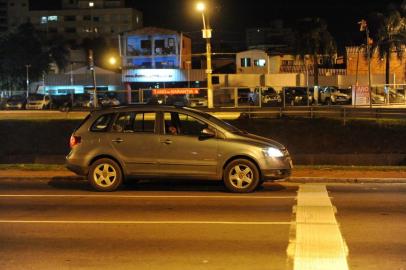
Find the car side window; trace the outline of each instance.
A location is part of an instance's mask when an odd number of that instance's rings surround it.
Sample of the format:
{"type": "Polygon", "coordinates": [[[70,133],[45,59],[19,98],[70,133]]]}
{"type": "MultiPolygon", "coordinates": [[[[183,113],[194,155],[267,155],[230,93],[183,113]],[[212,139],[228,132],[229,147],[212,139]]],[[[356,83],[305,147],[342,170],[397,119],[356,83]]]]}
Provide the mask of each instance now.
{"type": "Polygon", "coordinates": [[[113,125],[112,126],[112,132],[134,132],[133,126],[134,120],[134,113],[130,112],[126,112],[124,113],[120,113],[117,117],[113,125]]]}
{"type": "Polygon", "coordinates": [[[120,113],[116,119],[112,127],[112,132],[120,132],[131,133],[136,132],[151,133],[155,133],[155,124],[156,114],[153,112],[126,112],[124,113],[120,113]]]}
{"type": "Polygon", "coordinates": [[[197,137],[200,136],[203,129],[209,127],[206,123],[196,118],[189,115],[175,112],[164,112],[165,128],[165,134],[172,135],[176,135],[193,136],[197,137]]]}
{"type": "Polygon", "coordinates": [[[134,132],[141,132],[154,133],[155,131],[155,122],[156,116],[155,112],[138,112],[135,114],[134,121],[134,132]]]}
{"type": "Polygon", "coordinates": [[[103,132],[107,130],[112,119],[113,115],[114,114],[105,114],[96,119],[96,120],[92,125],[90,129],[91,131],[96,132],[103,132]]]}

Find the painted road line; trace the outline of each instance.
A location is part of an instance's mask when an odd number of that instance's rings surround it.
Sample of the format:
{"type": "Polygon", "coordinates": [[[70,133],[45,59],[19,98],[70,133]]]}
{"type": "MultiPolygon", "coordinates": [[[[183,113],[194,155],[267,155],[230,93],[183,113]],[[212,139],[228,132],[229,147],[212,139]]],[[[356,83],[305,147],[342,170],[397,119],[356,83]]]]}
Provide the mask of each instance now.
{"type": "Polygon", "coordinates": [[[293,259],[293,269],[296,270],[349,270],[347,261],[348,249],[342,236],[335,217],[334,207],[331,202],[325,185],[309,184],[304,184],[299,187],[297,199],[295,231],[295,239],[292,239],[288,251],[289,256],[293,259]]]}
{"type": "Polygon", "coordinates": [[[133,224],[137,225],[148,224],[168,225],[172,224],[179,225],[292,225],[292,222],[271,222],[261,221],[257,222],[253,221],[242,221],[238,222],[230,221],[121,221],[119,220],[115,221],[113,220],[109,221],[101,220],[0,220],[0,224],[17,224],[15,223],[24,224],[133,224]]]}
{"type": "Polygon", "coordinates": [[[170,199],[192,199],[194,198],[199,199],[203,198],[206,199],[253,199],[251,200],[260,199],[295,199],[295,196],[256,196],[248,195],[244,196],[238,195],[219,196],[215,195],[211,196],[197,195],[101,195],[91,194],[87,195],[73,194],[1,194],[0,198],[65,198],[63,197],[70,198],[110,198],[125,199],[129,198],[138,199],[163,199],[161,198],[170,199]]]}

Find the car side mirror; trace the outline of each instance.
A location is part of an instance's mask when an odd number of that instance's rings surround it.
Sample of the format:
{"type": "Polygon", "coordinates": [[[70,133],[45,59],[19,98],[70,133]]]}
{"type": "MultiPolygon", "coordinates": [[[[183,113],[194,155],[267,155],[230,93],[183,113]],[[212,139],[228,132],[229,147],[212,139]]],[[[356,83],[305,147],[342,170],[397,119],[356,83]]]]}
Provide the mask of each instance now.
{"type": "Polygon", "coordinates": [[[209,139],[210,138],[214,138],[216,135],[214,131],[208,128],[204,128],[201,132],[199,138],[199,140],[209,139]]]}

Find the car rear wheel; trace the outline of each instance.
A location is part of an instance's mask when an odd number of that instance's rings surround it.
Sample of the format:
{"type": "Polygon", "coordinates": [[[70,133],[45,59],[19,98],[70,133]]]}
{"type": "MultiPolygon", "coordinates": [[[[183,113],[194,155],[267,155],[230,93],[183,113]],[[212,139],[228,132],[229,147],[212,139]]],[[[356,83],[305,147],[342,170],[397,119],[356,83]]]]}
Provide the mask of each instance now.
{"type": "Polygon", "coordinates": [[[110,159],[105,158],[95,161],[91,166],[88,175],[88,179],[93,188],[99,191],[103,191],[107,192],[116,190],[121,184],[123,179],[121,169],[116,162],[110,159]]]}
{"type": "Polygon", "coordinates": [[[246,193],[251,192],[255,190],[259,183],[259,173],[257,168],[254,163],[248,160],[244,159],[238,159],[229,163],[226,167],[224,171],[223,180],[226,187],[229,191],[239,193],[246,193]]]}

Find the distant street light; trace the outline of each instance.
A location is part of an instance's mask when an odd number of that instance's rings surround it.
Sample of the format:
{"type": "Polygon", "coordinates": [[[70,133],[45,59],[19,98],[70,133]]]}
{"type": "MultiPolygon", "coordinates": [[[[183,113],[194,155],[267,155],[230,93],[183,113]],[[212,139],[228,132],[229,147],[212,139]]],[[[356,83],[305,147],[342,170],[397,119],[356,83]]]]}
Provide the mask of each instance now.
{"type": "Polygon", "coordinates": [[[115,66],[117,63],[117,59],[113,56],[112,56],[108,59],[110,60],[108,60],[110,65],[115,66]]]}
{"type": "Polygon", "coordinates": [[[213,94],[212,75],[211,54],[211,46],[210,41],[212,30],[209,24],[209,20],[206,21],[205,14],[205,10],[206,8],[204,3],[201,2],[197,3],[196,8],[202,15],[203,24],[202,35],[205,40],[206,38],[206,55],[207,67],[206,71],[207,75],[207,90],[208,104],[208,108],[213,108],[213,94]]]}
{"type": "Polygon", "coordinates": [[[32,65],[29,64],[25,65],[26,69],[26,95],[27,99],[29,95],[29,83],[30,85],[29,76],[29,69],[31,66],[32,65]]]}

